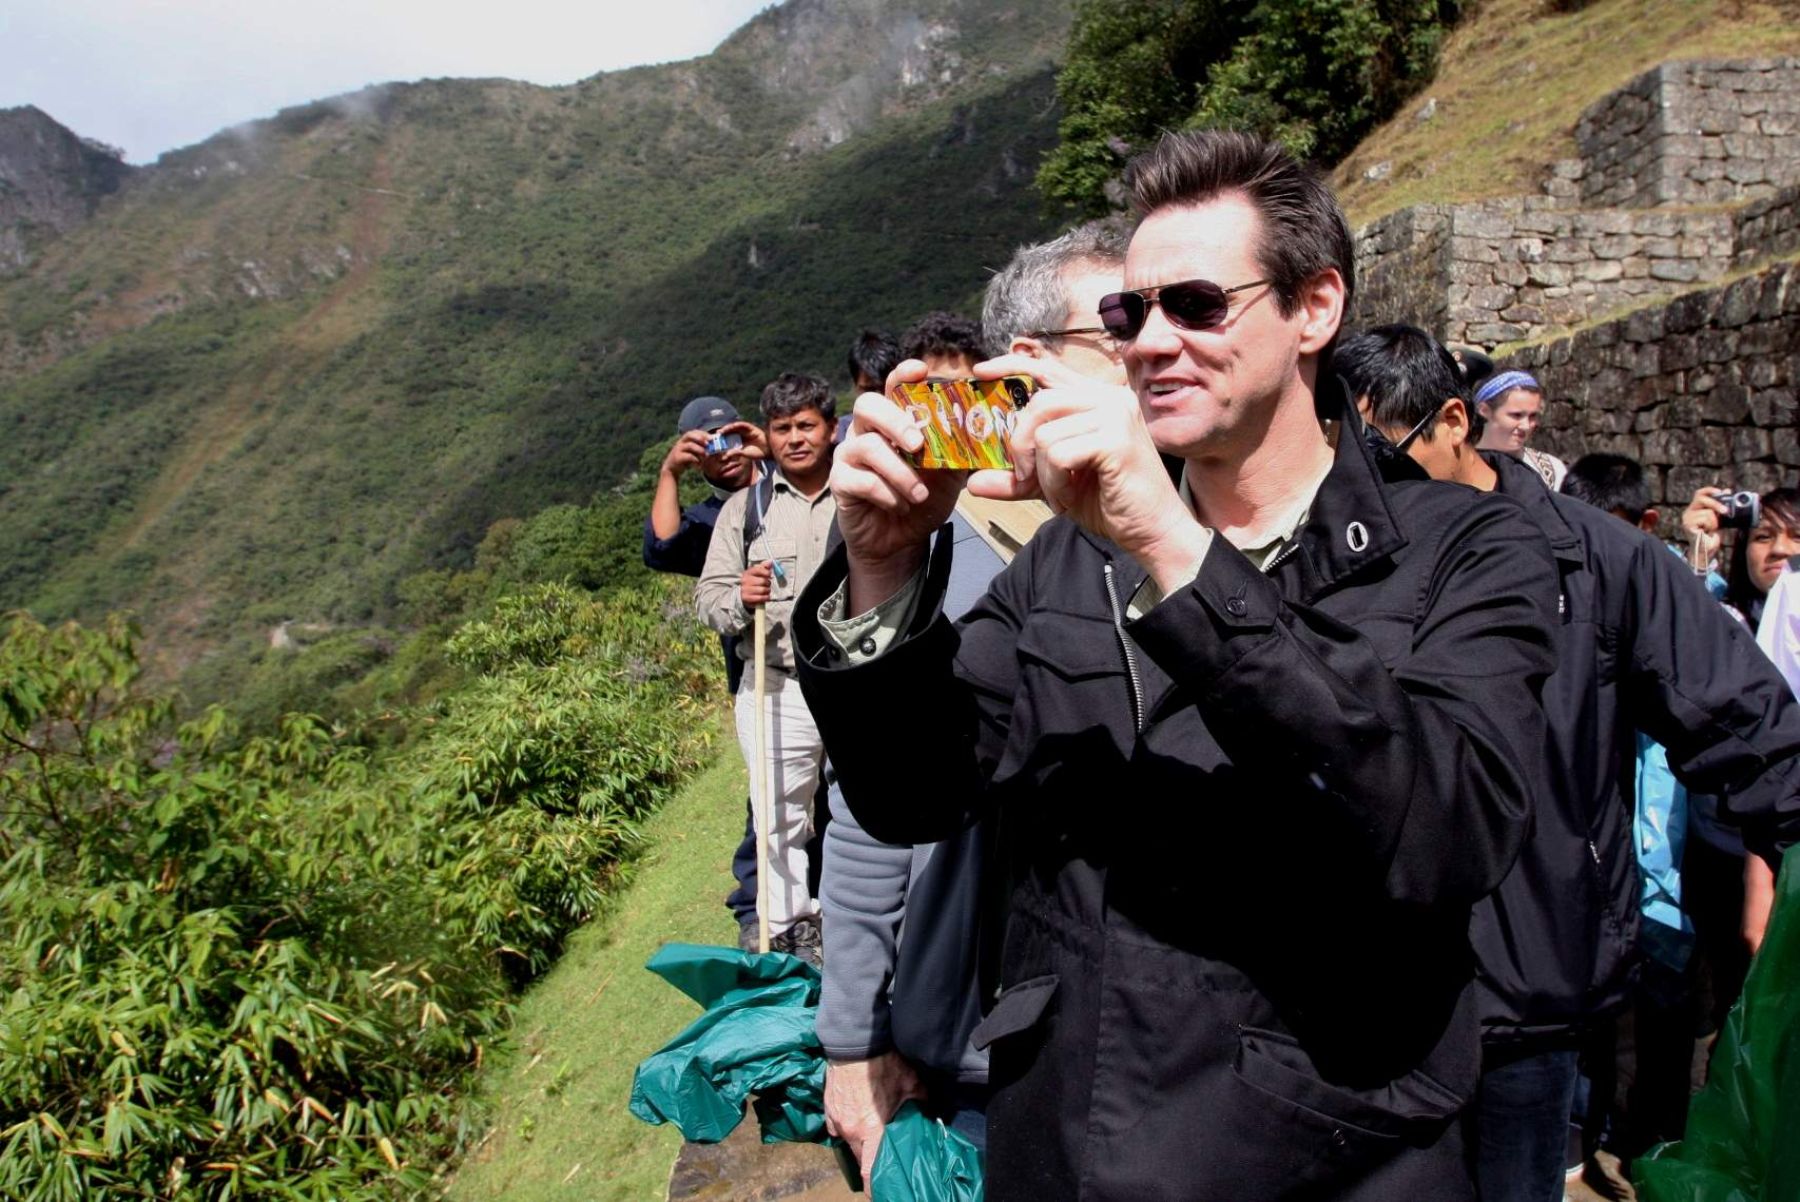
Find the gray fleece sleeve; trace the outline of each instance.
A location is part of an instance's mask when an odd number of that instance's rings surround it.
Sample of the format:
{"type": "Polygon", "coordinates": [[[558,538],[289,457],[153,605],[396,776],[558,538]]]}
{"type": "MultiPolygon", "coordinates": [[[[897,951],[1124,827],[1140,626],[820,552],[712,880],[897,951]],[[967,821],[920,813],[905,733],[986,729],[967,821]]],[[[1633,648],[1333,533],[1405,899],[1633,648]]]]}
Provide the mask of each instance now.
{"type": "Polygon", "coordinates": [[[820,889],[825,949],[822,991],[816,1018],[817,1033],[827,1059],[837,1061],[863,1059],[891,1050],[889,990],[896,959],[896,943],[913,863],[913,847],[881,843],[863,830],[845,803],[840,789],[834,783],[828,794],[832,817],[824,836],[824,864],[820,889]]]}

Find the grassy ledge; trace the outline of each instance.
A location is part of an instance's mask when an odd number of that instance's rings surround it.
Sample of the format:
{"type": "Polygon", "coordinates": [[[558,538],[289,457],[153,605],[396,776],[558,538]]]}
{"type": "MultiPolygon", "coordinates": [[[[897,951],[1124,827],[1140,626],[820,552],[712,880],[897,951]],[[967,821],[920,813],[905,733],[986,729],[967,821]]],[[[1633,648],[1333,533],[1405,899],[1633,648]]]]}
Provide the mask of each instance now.
{"type": "Polygon", "coordinates": [[[490,1133],[464,1163],[447,1193],[452,1202],[662,1199],[681,1136],[672,1127],[653,1128],[631,1117],[626,1106],[636,1064],[692,1020],[697,1009],[642,967],[655,948],[668,941],[732,943],[736,927],[721,902],[731,887],[729,858],[742,832],[747,779],[729,731],[722,729],[715,761],[644,825],[649,847],[612,909],[574,934],[560,963],[522,998],[514,1026],[513,1052],[489,1069],[482,1093],[492,1112],[490,1133]]]}

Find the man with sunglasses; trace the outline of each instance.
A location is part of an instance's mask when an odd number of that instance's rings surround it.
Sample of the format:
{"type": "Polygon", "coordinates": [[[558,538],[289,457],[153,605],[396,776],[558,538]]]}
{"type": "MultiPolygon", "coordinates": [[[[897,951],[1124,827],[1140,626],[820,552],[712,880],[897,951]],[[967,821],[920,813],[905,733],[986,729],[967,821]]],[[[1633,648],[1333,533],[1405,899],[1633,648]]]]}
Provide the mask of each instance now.
{"type": "Polygon", "coordinates": [[[1656,539],[1581,501],[1548,491],[1538,473],[1505,453],[1475,450],[1468,402],[1455,360],[1422,329],[1391,324],[1345,339],[1333,362],[1373,428],[1433,477],[1518,500],[1552,546],[1559,595],[1558,666],[1542,690],[1550,730],[1547,752],[1532,748],[1526,762],[1539,773],[1536,821],[1513,870],[1477,909],[1472,934],[1478,958],[1485,1059],[1474,1120],[1482,1202],[1542,1202],[1562,1197],[1564,1159],[1582,1034],[1626,1004],[1638,949],[1639,882],[1633,845],[1633,774],[1639,730],[1665,745],[1674,775],[1691,790],[1728,796],[1729,816],[1745,824],[1746,844],[1773,860],[1800,828],[1800,708],[1753,641],[1656,539]]]}
{"type": "Polygon", "coordinates": [[[1100,322],[1120,341],[1130,388],[1099,386],[1047,361],[1004,355],[979,373],[1031,372],[1043,384],[1014,431],[1014,472],[917,472],[902,456],[922,438],[896,405],[866,394],[832,476],[843,541],[795,607],[800,672],[853,810],[877,838],[923,842],[989,816],[1010,895],[977,1041],[992,1052],[988,1192],[991,1199],[1467,1199],[1473,1196],[1457,1119],[1476,1082],[1479,1046],[1466,937],[1470,908],[1511,866],[1531,803],[1521,765],[1543,738],[1538,688],[1552,667],[1553,567],[1547,546],[1511,501],[1427,481],[1385,483],[1325,365],[1352,290],[1352,238],[1329,187],[1279,148],[1242,133],[1168,134],[1126,173],[1140,221],[1125,261],[1125,291],[1102,300],[1100,322]],[[927,541],[965,487],[987,496],[1042,496],[1058,511],[958,624],[938,615],[949,546],[927,541]]]}

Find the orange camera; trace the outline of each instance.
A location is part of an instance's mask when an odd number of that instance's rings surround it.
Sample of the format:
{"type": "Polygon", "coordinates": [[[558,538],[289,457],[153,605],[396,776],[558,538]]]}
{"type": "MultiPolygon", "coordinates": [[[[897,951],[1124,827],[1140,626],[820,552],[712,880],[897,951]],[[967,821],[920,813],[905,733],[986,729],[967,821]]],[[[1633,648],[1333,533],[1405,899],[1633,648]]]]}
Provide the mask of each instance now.
{"type": "Polygon", "coordinates": [[[934,378],[896,386],[896,399],[926,437],[921,451],[907,457],[915,466],[926,469],[1004,469],[1013,467],[1008,442],[1020,411],[1038,385],[1030,376],[1014,375],[992,380],[934,378]]]}

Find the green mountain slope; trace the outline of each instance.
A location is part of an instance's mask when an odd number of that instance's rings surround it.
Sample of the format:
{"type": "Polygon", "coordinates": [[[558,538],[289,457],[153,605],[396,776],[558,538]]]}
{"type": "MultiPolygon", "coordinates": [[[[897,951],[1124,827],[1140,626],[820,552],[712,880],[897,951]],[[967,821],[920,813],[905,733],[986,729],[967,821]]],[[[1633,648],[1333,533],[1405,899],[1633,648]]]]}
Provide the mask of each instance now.
{"type": "Polygon", "coordinates": [[[898,327],[931,307],[967,305],[1014,244],[1045,232],[1030,174],[1054,130],[1052,71],[1068,16],[1062,8],[991,0],[935,0],[902,8],[885,0],[796,0],[760,15],[707,59],[605,75],[559,90],[492,80],[391,85],[289,111],[162,158],[0,289],[0,604],[55,617],[130,605],[145,615],[154,640],[190,653],[285,619],[358,625],[388,614],[396,581],[424,566],[464,560],[491,520],[593,495],[632,468],[645,444],[666,437],[679,400],[709,390],[749,405],[763,382],[789,367],[838,374],[844,348],[866,323],[898,327]]]}

